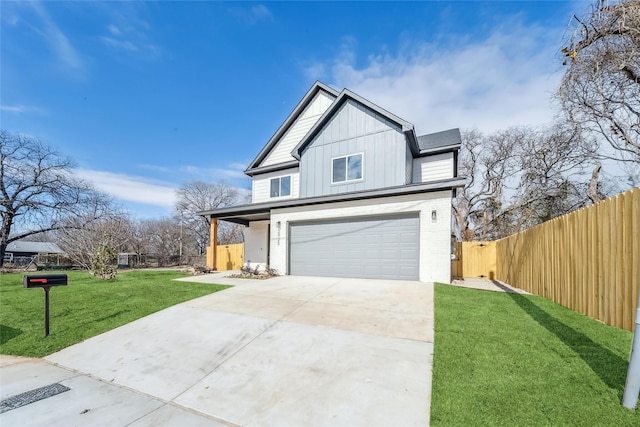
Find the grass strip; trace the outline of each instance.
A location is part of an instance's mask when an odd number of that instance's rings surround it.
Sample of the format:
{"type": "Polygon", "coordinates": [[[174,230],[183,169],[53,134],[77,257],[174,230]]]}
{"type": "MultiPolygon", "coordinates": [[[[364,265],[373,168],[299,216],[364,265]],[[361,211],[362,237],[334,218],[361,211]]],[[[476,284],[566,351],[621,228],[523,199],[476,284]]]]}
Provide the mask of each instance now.
{"type": "Polygon", "coordinates": [[[103,281],[83,272],[67,272],[69,279],[68,286],[56,287],[50,291],[50,335],[44,339],[44,291],[40,289],[26,289],[22,287],[22,274],[0,274],[0,353],[9,355],[41,357],[181,302],[222,290],[229,286],[177,281],[173,279],[187,276],[179,271],[158,271],[139,270],[119,273],[115,280],[103,281]]]}
{"type": "Polygon", "coordinates": [[[538,296],[500,293],[461,288],[443,284],[435,284],[435,333],[431,422],[434,426],[640,426],[640,415],[621,406],[632,336],[630,332],[606,325],[538,296]]]}

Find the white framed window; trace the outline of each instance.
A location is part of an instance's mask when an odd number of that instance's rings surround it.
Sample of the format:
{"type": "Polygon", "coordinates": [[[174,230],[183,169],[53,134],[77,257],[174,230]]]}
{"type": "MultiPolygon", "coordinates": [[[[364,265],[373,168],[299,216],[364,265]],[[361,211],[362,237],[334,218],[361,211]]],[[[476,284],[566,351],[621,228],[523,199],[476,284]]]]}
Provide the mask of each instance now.
{"type": "Polygon", "coordinates": [[[362,153],[358,153],[350,155],[338,157],[332,159],[332,183],[338,183],[361,180],[363,176],[363,157],[362,153]]]}
{"type": "Polygon", "coordinates": [[[285,176],[281,177],[273,178],[270,181],[270,197],[272,198],[290,196],[291,194],[291,176],[285,176]]]}

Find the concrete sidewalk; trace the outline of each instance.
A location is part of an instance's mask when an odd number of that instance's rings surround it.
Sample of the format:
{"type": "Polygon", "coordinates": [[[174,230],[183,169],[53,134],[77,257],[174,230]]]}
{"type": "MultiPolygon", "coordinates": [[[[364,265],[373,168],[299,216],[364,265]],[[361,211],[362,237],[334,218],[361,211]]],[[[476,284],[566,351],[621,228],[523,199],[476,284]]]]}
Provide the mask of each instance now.
{"type": "Polygon", "coordinates": [[[219,273],[187,279],[237,286],[220,292],[177,305],[63,350],[40,360],[11,363],[1,369],[2,399],[53,383],[65,385],[71,390],[1,414],[0,421],[2,425],[216,425],[350,425],[428,425],[431,390],[431,368],[433,353],[433,284],[411,282],[285,276],[264,280],[228,279],[219,273]]]}
{"type": "MultiPolygon", "coordinates": [[[[135,391],[74,370],[58,366],[45,360],[0,356],[0,399],[5,403],[9,398],[14,397],[10,403],[19,406],[20,402],[25,405],[12,410],[10,404],[3,404],[0,408],[0,426],[81,426],[85,427],[122,426],[132,426],[173,425],[201,427],[229,425],[215,421],[209,416],[189,410],[146,394],[135,391]],[[60,383],[70,390],[29,404],[32,399],[27,392],[60,383]]],[[[46,392],[41,391],[41,397],[48,396],[46,392]]]]}

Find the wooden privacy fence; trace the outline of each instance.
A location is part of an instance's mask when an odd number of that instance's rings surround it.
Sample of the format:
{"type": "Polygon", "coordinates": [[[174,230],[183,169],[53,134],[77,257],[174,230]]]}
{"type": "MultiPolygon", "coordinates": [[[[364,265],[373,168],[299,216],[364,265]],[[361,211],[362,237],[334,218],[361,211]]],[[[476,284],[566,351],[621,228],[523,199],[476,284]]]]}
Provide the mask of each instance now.
{"type": "Polygon", "coordinates": [[[478,241],[476,242],[455,242],[454,245],[455,258],[452,262],[452,276],[457,277],[478,277],[492,279],[496,278],[496,241],[478,241]]]}
{"type": "Polygon", "coordinates": [[[487,242],[466,242],[461,245],[462,271],[456,271],[460,266],[453,265],[454,273],[458,272],[464,277],[490,276],[491,269],[495,267],[496,279],[551,300],[571,309],[613,326],[633,331],[636,306],[640,284],[640,187],[596,204],[557,218],[495,242],[495,259],[474,253],[477,249],[476,245],[487,242]]]}
{"type": "MultiPolygon", "coordinates": [[[[221,245],[216,246],[216,270],[218,271],[239,270],[244,264],[244,243],[237,243],[239,244],[221,245]]],[[[207,247],[207,266],[213,266],[213,261],[211,247],[207,247]]]]}

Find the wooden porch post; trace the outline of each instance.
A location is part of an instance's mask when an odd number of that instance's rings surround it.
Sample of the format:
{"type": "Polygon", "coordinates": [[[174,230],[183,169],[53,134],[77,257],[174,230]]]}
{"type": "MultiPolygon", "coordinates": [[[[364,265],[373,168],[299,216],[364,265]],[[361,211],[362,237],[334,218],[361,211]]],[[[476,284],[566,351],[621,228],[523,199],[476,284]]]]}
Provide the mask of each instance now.
{"type": "Polygon", "coordinates": [[[207,267],[217,269],[217,228],[218,224],[217,222],[217,218],[211,218],[210,227],[210,239],[211,261],[212,265],[207,267]]]}

